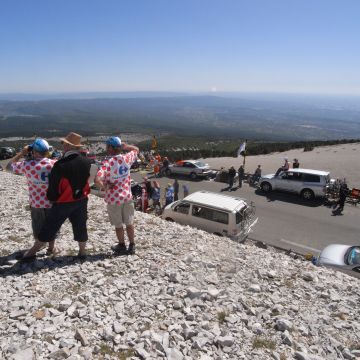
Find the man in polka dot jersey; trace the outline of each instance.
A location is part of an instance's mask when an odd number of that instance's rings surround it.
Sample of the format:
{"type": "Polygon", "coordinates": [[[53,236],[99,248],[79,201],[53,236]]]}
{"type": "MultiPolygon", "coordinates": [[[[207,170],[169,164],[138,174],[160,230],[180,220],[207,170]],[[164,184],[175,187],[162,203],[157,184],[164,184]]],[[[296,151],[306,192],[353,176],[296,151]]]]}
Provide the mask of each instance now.
{"type": "Polygon", "coordinates": [[[117,245],[112,247],[113,251],[118,254],[135,254],[134,229],[133,221],[134,219],[134,204],[132,199],[130,171],[131,165],[136,161],[139,150],[136,146],[129,145],[122,143],[120,137],[112,136],[106,142],[106,147],[107,153],[110,157],[103,164],[99,170],[95,179],[95,183],[101,188],[105,189],[105,200],[111,224],[114,226],[118,241],[117,245]],[[126,249],[123,225],[125,225],[130,247],[126,249]],[[121,151],[126,151],[126,154],[122,154],[121,151]]]}
{"type": "MultiPolygon", "coordinates": [[[[7,170],[11,171],[16,174],[21,174],[26,176],[29,194],[29,200],[31,213],[32,227],[34,238],[38,241],[38,235],[52,206],[46,195],[49,181],[49,174],[56,160],[49,159],[47,157],[49,149],[49,145],[47,141],[41,138],[37,138],[33,144],[24,147],[22,151],[17,154],[7,165],[7,170]],[[28,158],[24,160],[18,161],[22,158],[28,158]]],[[[48,245],[47,255],[50,255],[56,252],[55,246],[55,241],[51,241],[48,245]]]]}

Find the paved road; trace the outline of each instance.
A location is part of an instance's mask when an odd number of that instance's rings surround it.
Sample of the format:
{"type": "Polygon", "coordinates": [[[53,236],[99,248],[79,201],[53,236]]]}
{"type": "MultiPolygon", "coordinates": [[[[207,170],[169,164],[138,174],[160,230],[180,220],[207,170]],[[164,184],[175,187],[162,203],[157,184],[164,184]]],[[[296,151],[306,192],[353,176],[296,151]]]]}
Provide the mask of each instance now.
{"type": "MultiPolygon", "coordinates": [[[[309,203],[292,194],[272,193],[266,196],[259,191],[244,183],[242,188],[226,193],[243,197],[254,202],[259,220],[249,238],[255,240],[259,240],[284,249],[290,249],[303,254],[310,252],[315,254],[331,243],[354,244],[360,244],[360,206],[346,205],[342,216],[332,216],[330,208],[324,205],[323,201],[313,201],[309,203]]],[[[183,183],[189,184],[190,193],[200,190],[206,190],[218,192],[225,188],[226,184],[209,181],[190,181],[184,178],[179,178],[180,188],[183,183]]],[[[168,182],[173,182],[172,178],[156,179],[161,183],[162,192],[168,182]]],[[[132,178],[136,181],[141,181],[144,174],[134,173],[132,178]]],[[[182,196],[182,190],[180,190],[180,199],[182,196]]]]}

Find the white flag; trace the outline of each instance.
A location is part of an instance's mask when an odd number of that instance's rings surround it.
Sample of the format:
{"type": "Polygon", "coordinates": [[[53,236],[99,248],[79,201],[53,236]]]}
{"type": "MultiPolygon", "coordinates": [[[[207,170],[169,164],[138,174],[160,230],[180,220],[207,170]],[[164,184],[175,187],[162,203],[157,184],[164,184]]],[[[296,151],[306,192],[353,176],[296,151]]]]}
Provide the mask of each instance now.
{"type": "Polygon", "coordinates": [[[239,157],[241,154],[241,153],[245,151],[246,147],[246,142],[243,142],[240,146],[238,150],[237,156],[239,157]]]}

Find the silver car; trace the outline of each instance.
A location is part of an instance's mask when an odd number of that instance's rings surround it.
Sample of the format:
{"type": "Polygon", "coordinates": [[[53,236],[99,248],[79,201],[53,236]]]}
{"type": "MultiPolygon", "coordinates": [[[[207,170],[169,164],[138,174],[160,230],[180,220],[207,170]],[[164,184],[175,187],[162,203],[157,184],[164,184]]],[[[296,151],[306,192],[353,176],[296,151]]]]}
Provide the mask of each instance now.
{"type": "Polygon", "coordinates": [[[320,266],[329,266],[339,268],[343,270],[350,271],[354,271],[360,273],[360,246],[356,246],[337,244],[331,244],[323,249],[320,254],[315,263],[320,266]]]}
{"type": "Polygon", "coordinates": [[[167,176],[174,174],[188,176],[192,179],[201,178],[207,178],[212,174],[212,170],[210,169],[209,165],[203,162],[195,160],[181,160],[169,166],[166,173],[167,176]]]}
{"type": "Polygon", "coordinates": [[[273,174],[262,176],[259,181],[259,186],[261,190],[267,193],[271,191],[276,190],[295,193],[307,200],[311,200],[315,197],[323,197],[326,195],[327,187],[330,182],[330,177],[329,172],[309,169],[299,169],[290,169],[286,171],[282,171],[277,175],[273,174]]]}

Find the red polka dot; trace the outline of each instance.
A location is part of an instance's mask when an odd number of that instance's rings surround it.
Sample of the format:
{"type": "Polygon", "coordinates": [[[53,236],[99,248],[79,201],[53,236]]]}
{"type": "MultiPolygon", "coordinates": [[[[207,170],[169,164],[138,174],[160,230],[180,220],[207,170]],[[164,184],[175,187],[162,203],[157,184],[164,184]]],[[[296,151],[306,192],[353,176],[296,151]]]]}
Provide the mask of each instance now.
{"type": "Polygon", "coordinates": [[[41,166],[38,165],[34,168],[37,170],[41,170],[41,166]]]}
{"type": "Polygon", "coordinates": [[[51,168],[51,165],[47,165],[46,168],[47,170],[51,170],[52,166],[51,168]]]}
{"type": "Polygon", "coordinates": [[[36,173],[36,171],[35,170],[31,170],[30,174],[31,173],[33,175],[37,174],[36,173]]]}
{"type": "Polygon", "coordinates": [[[30,170],[30,166],[26,166],[26,170],[30,170]]]}
{"type": "Polygon", "coordinates": [[[33,161],[31,161],[30,165],[33,166],[35,166],[35,162],[33,161]]]}
{"type": "Polygon", "coordinates": [[[114,194],[115,197],[119,197],[119,194],[117,193],[114,194]]]}

